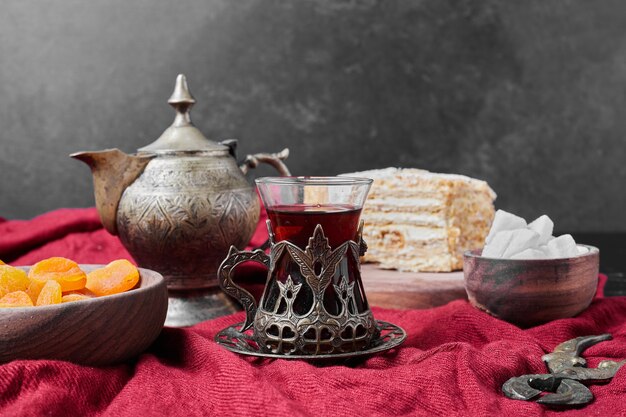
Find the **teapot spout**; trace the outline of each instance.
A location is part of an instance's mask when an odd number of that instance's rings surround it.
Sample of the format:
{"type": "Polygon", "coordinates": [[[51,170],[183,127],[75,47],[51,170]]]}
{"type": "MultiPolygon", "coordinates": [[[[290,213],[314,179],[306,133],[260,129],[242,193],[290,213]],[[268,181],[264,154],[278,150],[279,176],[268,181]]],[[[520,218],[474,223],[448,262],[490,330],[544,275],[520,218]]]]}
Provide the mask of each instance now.
{"type": "Polygon", "coordinates": [[[113,235],[117,235],[117,228],[116,221],[118,205],[124,190],[137,179],[150,161],[156,155],[152,154],[129,155],[117,149],[109,149],[100,151],[74,153],[69,156],[87,164],[91,169],[93,176],[95,203],[104,227],[113,235]]]}

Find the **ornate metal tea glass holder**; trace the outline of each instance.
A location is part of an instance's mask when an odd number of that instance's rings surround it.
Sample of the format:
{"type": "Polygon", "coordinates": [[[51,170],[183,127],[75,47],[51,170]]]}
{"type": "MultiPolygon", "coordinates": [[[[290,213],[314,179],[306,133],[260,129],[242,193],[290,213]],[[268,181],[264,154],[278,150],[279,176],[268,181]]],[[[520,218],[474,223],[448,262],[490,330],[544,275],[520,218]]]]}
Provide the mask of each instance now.
{"type": "Polygon", "coordinates": [[[269,256],[263,251],[244,252],[231,247],[228,255],[218,269],[218,280],[222,289],[241,303],[246,313],[246,321],[229,327],[216,334],[217,343],[232,351],[242,354],[265,357],[301,359],[316,359],[347,358],[384,351],[397,346],[405,340],[406,334],[404,330],[393,324],[375,320],[366,300],[359,274],[360,265],[359,259],[368,248],[362,238],[362,221],[358,233],[358,242],[348,240],[332,250],[321,226],[317,225],[304,250],[287,240],[275,242],[271,224],[267,221],[271,247],[269,256]],[[250,293],[233,282],[232,273],[237,266],[248,261],[258,262],[268,267],[268,279],[259,305],[250,293]],[[341,263],[353,265],[358,269],[350,276],[336,274],[341,263]],[[325,297],[332,299],[339,307],[335,314],[329,312],[325,304],[325,297]],[[286,278],[277,277],[277,270],[290,271],[286,278]],[[362,294],[362,302],[357,302],[356,290],[362,294]]]}

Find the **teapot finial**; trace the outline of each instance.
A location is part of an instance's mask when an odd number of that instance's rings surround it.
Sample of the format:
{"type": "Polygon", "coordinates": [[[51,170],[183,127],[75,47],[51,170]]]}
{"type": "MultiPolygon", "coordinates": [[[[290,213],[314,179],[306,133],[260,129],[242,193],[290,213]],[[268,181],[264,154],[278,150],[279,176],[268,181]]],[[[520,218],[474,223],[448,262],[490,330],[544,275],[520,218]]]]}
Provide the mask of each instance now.
{"type": "Polygon", "coordinates": [[[189,91],[185,74],[179,74],[176,79],[174,90],[168,101],[168,103],[176,110],[176,115],[173,123],[163,133],[156,141],[138,150],[140,153],[145,152],[168,153],[180,151],[188,152],[199,151],[205,152],[212,151],[228,152],[228,147],[208,139],[192,123],[189,113],[191,108],[196,101],[189,91]]]}
{"type": "Polygon", "coordinates": [[[176,117],[173,125],[178,127],[192,124],[191,123],[189,112],[191,108],[196,102],[189,90],[186,77],[184,74],[179,74],[176,79],[174,91],[167,102],[176,110],[176,117]]]}

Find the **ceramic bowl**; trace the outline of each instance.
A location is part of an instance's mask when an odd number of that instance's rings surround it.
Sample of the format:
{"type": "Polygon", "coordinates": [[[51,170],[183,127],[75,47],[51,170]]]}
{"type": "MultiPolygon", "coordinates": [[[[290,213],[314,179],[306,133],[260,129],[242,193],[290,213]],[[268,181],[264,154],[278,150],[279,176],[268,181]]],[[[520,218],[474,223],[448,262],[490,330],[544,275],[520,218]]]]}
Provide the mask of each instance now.
{"type": "MultiPolygon", "coordinates": [[[[158,336],[165,320],[168,303],[166,283],[158,272],[140,268],[140,282],[138,287],[123,293],[49,306],[13,308],[0,308],[0,363],[18,359],[52,359],[69,361],[80,364],[95,365],[107,365],[121,362],[137,355],[146,349],[158,336]]],[[[103,265],[81,265],[82,270],[88,272],[103,265]]],[[[29,267],[21,267],[27,271],[29,267]]]]}
{"type": "Polygon", "coordinates": [[[486,258],[480,255],[482,250],[469,251],[464,254],[464,274],[465,286],[470,303],[496,317],[522,327],[528,327],[548,322],[557,319],[573,317],[587,308],[591,302],[597,289],[599,266],[599,249],[590,246],[580,245],[587,248],[589,252],[572,258],[527,260],[486,258]]]}

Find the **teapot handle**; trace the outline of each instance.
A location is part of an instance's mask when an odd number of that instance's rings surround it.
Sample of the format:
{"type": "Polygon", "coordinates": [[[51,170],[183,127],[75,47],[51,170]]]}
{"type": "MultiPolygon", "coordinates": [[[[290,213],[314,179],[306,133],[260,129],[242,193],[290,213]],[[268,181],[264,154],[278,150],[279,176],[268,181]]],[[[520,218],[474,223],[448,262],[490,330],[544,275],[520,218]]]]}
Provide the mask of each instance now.
{"type": "Polygon", "coordinates": [[[274,167],[278,171],[281,176],[291,176],[291,173],[283,161],[285,159],[289,156],[289,149],[286,148],[277,153],[260,153],[251,155],[247,155],[240,167],[245,176],[251,168],[256,168],[261,163],[266,163],[274,167]]]}
{"type": "Polygon", "coordinates": [[[266,253],[259,249],[251,252],[245,251],[239,251],[235,246],[231,246],[228,255],[221,264],[218,270],[217,276],[219,285],[224,292],[237,300],[243,307],[246,313],[246,318],[240,332],[243,332],[252,327],[257,308],[257,303],[254,297],[246,290],[234,283],[231,275],[233,270],[239,265],[244,262],[253,261],[265,265],[268,269],[270,266],[270,258],[266,253]]]}

